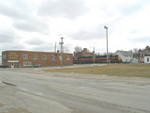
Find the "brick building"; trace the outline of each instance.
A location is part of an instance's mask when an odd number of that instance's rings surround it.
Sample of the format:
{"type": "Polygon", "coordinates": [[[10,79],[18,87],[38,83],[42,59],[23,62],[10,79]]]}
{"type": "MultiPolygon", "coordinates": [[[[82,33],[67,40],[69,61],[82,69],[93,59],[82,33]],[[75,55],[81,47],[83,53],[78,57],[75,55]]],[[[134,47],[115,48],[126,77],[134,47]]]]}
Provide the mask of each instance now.
{"type": "Polygon", "coordinates": [[[61,65],[61,59],[62,60],[62,61],[62,65],[72,65],[73,63],[73,55],[68,53],[63,53],[63,57],[62,57],[61,57],[61,53],[57,52],[58,53],[50,52],[43,52],[27,51],[5,51],[3,52],[2,53],[2,64],[5,66],[12,68],[17,68],[37,66],[57,66],[61,65]],[[62,58],[63,58],[63,60],[62,59],[62,58]]]}
{"type": "Polygon", "coordinates": [[[80,52],[76,52],[78,53],[74,52],[74,58],[80,57],[83,56],[92,56],[92,58],[95,54],[93,50],[93,52],[89,52],[87,48],[82,48],[84,49],[80,52]]]}

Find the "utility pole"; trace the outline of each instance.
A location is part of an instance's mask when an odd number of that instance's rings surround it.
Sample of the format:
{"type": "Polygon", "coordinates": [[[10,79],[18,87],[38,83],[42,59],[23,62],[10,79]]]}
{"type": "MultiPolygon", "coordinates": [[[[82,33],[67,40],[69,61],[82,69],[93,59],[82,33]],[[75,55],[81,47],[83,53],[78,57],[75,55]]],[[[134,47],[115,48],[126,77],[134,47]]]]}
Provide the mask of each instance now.
{"type": "Polygon", "coordinates": [[[93,47],[93,65],[95,62],[95,47],[93,47]]]}
{"type": "Polygon", "coordinates": [[[56,45],[57,43],[55,41],[54,52],[55,54],[56,52],[56,45]]]}
{"type": "Polygon", "coordinates": [[[106,29],[106,45],[107,57],[107,66],[108,64],[108,27],[106,26],[104,26],[104,29],[106,29]]]}
{"type": "Polygon", "coordinates": [[[61,45],[61,69],[63,66],[63,46],[64,42],[63,41],[63,37],[61,37],[61,42],[58,43],[61,45]]]}

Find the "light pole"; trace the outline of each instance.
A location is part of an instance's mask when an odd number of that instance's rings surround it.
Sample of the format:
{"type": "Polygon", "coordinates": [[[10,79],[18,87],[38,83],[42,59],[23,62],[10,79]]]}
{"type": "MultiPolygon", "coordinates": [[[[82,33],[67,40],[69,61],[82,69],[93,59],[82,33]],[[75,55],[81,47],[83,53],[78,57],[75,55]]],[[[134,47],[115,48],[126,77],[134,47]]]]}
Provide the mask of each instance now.
{"type": "Polygon", "coordinates": [[[58,43],[61,45],[61,67],[63,67],[63,46],[64,42],[63,41],[63,37],[61,37],[61,42],[58,43]]]}
{"type": "Polygon", "coordinates": [[[93,47],[93,65],[95,62],[95,47],[93,47]]]}
{"type": "Polygon", "coordinates": [[[106,45],[107,57],[107,66],[108,64],[108,27],[106,26],[104,26],[104,29],[106,29],[106,45]]]}
{"type": "Polygon", "coordinates": [[[93,53],[92,51],[93,56],[92,54],[93,60],[93,65],[95,62],[95,47],[91,47],[89,48],[93,48],[93,53]]]}

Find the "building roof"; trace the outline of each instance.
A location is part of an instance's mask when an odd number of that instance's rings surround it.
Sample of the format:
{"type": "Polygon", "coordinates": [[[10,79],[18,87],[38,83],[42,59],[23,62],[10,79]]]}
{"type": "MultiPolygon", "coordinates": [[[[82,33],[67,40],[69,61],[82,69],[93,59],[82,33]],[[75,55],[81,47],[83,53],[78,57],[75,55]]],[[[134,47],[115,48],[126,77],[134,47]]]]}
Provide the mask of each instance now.
{"type": "Polygon", "coordinates": [[[145,49],[140,51],[143,53],[150,53],[150,50],[145,49]]]}
{"type": "Polygon", "coordinates": [[[131,56],[133,54],[131,53],[133,52],[129,51],[118,50],[114,53],[119,53],[123,55],[126,55],[131,56]]]}
{"type": "Polygon", "coordinates": [[[150,53],[146,53],[145,56],[150,56],[150,53]]]}
{"type": "MultiPolygon", "coordinates": [[[[7,52],[28,52],[41,53],[55,53],[55,52],[42,51],[34,51],[22,50],[5,50],[7,51],[2,51],[2,53],[7,52]]],[[[62,53],[65,54],[73,54],[71,53],[62,53]]],[[[56,52],[56,53],[60,53],[61,52],[56,52]]]]}

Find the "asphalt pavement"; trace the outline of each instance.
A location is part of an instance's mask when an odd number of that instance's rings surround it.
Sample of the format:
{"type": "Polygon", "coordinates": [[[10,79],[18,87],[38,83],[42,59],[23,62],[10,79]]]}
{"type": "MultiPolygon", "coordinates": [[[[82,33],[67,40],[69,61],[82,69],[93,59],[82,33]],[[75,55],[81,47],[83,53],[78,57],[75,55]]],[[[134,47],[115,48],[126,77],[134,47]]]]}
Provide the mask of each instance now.
{"type": "Polygon", "coordinates": [[[40,71],[40,69],[0,69],[0,113],[150,113],[150,80],[149,78],[133,77],[122,77],[101,75],[97,75],[68,73],[51,73],[47,72],[47,73],[40,71]]]}

